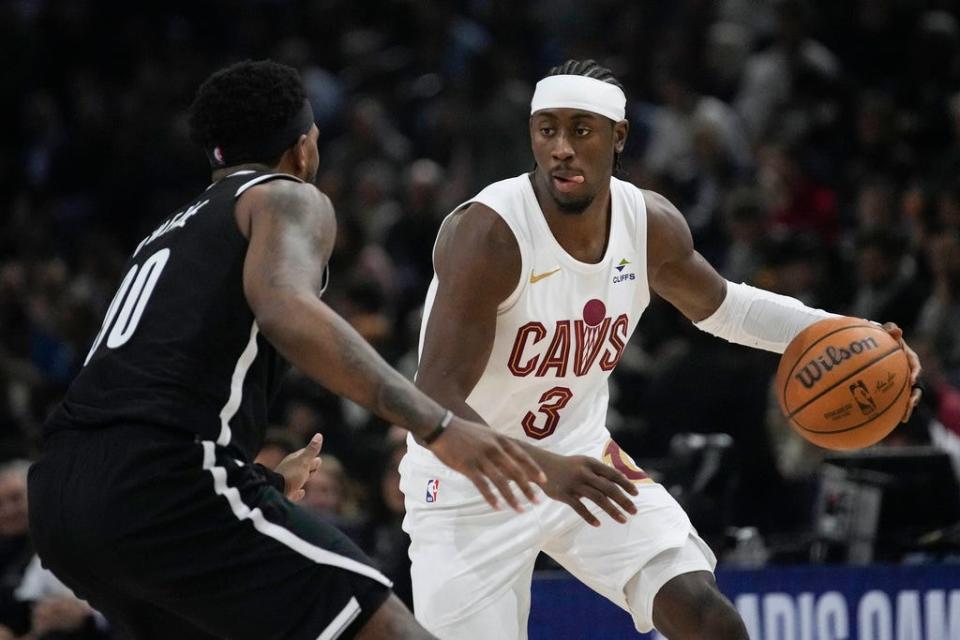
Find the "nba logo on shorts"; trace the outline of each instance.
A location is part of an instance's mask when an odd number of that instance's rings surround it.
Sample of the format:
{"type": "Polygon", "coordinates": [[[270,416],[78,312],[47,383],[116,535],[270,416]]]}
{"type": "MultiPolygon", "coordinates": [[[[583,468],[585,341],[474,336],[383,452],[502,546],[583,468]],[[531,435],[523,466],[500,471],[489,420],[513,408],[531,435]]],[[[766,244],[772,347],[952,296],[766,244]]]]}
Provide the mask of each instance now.
{"type": "Polygon", "coordinates": [[[437,501],[439,489],[439,479],[430,479],[427,481],[426,496],[426,503],[433,503],[437,501]]]}

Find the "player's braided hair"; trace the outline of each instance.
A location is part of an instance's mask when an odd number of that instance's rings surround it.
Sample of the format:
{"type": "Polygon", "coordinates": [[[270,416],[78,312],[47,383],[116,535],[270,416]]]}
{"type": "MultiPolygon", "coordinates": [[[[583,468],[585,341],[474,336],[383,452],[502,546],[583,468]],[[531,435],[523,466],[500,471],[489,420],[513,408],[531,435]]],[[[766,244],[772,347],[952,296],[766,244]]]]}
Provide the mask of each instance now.
{"type": "MultiPolygon", "coordinates": [[[[593,59],[581,60],[569,59],[562,64],[552,67],[545,77],[561,75],[578,75],[591,78],[614,85],[623,90],[623,86],[610,69],[601,65],[593,59]]],[[[614,171],[622,173],[621,153],[614,152],[614,171]]]]}
{"type": "Polygon", "coordinates": [[[623,89],[623,85],[619,81],[613,74],[611,70],[601,65],[594,60],[590,59],[582,61],[570,59],[560,65],[551,68],[546,77],[561,75],[577,75],[584,76],[612,84],[623,89]]]}
{"type": "MultiPolygon", "coordinates": [[[[247,60],[232,65],[214,73],[200,86],[188,113],[191,139],[205,150],[220,146],[230,147],[245,144],[248,140],[260,137],[265,132],[280,130],[304,105],[305,93],[299,74],[294,68],[268,60],[258,61],[247,60]]],[[[282,153],[272,158],[257,158],[256,161],[272,165],[278,161],[282,153]]]]}

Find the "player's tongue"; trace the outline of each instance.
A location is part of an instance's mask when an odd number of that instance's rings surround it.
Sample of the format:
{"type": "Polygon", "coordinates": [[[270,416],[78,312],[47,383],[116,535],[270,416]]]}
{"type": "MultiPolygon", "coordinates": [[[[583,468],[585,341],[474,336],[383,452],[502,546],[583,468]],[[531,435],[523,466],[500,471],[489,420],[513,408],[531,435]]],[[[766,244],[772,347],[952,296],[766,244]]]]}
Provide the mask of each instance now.
{"type": "Polygon", "coordinates": [[[580,175],[564,175],[554,174],[553,176],[554,184],[558,191],[565,192],[569,192],[575,189],[585,181],[584,176],[580,175]]]}

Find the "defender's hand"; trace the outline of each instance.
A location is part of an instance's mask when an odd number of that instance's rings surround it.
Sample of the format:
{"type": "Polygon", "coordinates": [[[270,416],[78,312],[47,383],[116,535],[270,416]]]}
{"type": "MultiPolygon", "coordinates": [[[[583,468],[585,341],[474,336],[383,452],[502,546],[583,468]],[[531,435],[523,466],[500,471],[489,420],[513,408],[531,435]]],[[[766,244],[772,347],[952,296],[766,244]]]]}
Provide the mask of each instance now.
{"type": "Polygon", "coordinates": [[[919,358],[915,351],[909,347],[903,338],[903,332],[896,324],[888,322],[883,324],[883,329],[887,331],[893,339],[899,342],[907,357],[910,369],[910,383],[912,387],[912,393],[904,416],[901,421],[905,423],[909,420],[922,395],[921,389],[917,386],[917,381],[922,370],[919,358]]]}
{"type": "Polygon", "coordinates": [[[305,494],[304,486],[309,476],[319,469],[321,462],[318,456],[321,449],[323,440],[322,435],[318,433],[313,436],[307,446],[285,457],[277,466],[275,471],[283,476],[285,480],[285,494],[287,498],[295,502],[301,500],[305,494]]]}
{"type": "Polygon", "coordinates": [[[600,526],[600,522],[586,507],[580,499],[585,498],[597,504],[614,519],[623,524],[627,521],[624,511],[632,515],[637,513],[636,507],[624,491],[632,495],[637,495],[638,491],[635,485],[620,472],[589,456],[562,456],[536,448],[536,452],[531,452],[547,476],[547,482],[542,486],[548,496],[569,505],[588,523],[593,526],[600,526]]]}
{"type": "Polygon", "coordinates": [[[491,506],[496,509],[500,509],[497,497],[490,486],[491,481],[510,507],[519,512],[524,511],[508,485],[512,479],[530,501],[536,503],[537,498],[531,483],[542,484],[546,479],[540,468],[513,439],[495,432],[490,428],[454,417],[452,421],[439,438],[428,447],[446,465],[468,477],[491,506]]]}

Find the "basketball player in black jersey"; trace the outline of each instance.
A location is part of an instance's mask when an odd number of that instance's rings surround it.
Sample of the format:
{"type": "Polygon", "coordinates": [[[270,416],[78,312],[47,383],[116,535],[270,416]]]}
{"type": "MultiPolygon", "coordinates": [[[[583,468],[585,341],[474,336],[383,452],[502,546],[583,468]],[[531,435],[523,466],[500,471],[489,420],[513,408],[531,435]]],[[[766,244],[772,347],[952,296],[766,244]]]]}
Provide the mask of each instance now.
{"type": "Polygon", "coordinates": [[[430,638],[389,590],[390,583],[349,540],[293,503],[316,464],[319,437],[272,472],[251,462],[263,439],[267,407],[288,361],[331,390],[410,430],[450,467],[467,475],[492,506],[499,503],[493,487],[512,508],[522,509],[507,483],[511,481],[532,501],[533,483],[545,480],[536,464],[512,440],[453,416],[394,371],[319,297],[337,229],[331,202],[311,184],[318,168],[317,129],[296,70],[271,62],[242,62],[214,74],[200,88],[190,113],[193,136],[207,151],[213,170],[213,184],[170,217],[138,245],[81,372],[45,428],[45,456],[30,470],[30,527],[43,563],[131,638],[296,638],[430,638]]]}

